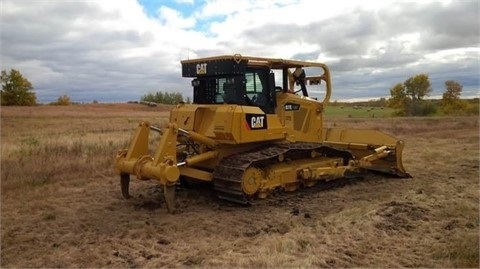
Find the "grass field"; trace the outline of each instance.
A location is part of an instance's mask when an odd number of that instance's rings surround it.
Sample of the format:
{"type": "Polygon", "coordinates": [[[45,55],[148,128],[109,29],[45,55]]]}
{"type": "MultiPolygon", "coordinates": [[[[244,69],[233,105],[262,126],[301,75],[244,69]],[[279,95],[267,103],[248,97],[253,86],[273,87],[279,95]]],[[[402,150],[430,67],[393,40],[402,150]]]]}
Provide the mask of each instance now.
{"type": "Polygon", "coordinates": [[[328,110],[324,125],[330,127],[367,128],[385,131],[405,141],[404,165],[413,178],[393,179],[377,175],[353,181],[345,180],[320,185],[261,202],[251,207],[241,207],[217,200],[208,186],[200,185],[193,188],[181,188],[177,193],[178,214],[167,214],[160,186],[152,181],[131,180],[131,200],[124,200],[120,194],[119,179],[113,167],[116,151],[127,146],[138,123],[146,119],[154,125],[162,125],[168,118],[168,107],[149,107],[136,104],[93,104],[67,106],[1,107],[1,268],[73,267],[92,268],[162,267],[279,268],[357,267],[394,268],[402,267],[455,268],[479,268],[479,117],[391,118],[378,115],[372,116],[348,116],[348,109],[328,110]]]}
{"type": "Polygon", "coordinates": [[[325,117],[329,117],[331,116],[338,117],[361,118],[379,118],[390,117],[394,114],[395,110],[390,108],[384,107],[375,107],[353,106],[327,106],[325,109],[325,117]]]}

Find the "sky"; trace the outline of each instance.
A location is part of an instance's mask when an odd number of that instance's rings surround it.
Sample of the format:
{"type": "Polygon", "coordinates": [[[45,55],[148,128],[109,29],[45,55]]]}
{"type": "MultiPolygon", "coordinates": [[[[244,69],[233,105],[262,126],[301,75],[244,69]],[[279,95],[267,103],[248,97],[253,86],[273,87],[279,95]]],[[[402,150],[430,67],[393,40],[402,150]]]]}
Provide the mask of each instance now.
{"type": "Polygon", "coordinates": [[[17,69],[32,83],[39,103],[55,102],[61,95],[68,95],[73,102],[114,102],[137,101],[145,94],[160,91],[181,93],[185,97],[192,97],[191,78],[181,77],[181,60],[220,55],[232,55],[237,53],[248,56],[272,57],[322,62],[329,66],[332,77],[333,92],[331,100],[346,101],[388,98],[392,87],[417,74],[428,73],[433,90],[429,98],[440,98],[445,89],[445,81],[454,80],[463,85],[462,97],[480,97],[480,0],[437,1],[340,0],[332,1],[304,0],[50,0],[0,0],[0,64],[2,70],[17,69]]]}

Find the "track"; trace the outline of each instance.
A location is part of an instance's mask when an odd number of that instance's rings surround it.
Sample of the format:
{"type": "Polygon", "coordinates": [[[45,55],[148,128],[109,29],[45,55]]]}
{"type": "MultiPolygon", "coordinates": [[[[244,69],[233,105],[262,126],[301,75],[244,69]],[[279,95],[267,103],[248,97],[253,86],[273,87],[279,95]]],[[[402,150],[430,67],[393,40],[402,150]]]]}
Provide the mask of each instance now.
{"type": "Polygon", "coordinates": [[[285,144],[273,144],[254,149],[254,150],[229,156],[221,160],[217,166],[213,174],[214,182],[214,187],[218,198],[232,202],[245,205],[250,204],[254,197],[245,193],[242,188],[242,177],[246,169],[252,166],[260,168],[265,168],[271,165],[279,162],[279,156],[283,155],[285,159],[296,160],[303,158],[310,158],[311,151],[314,150],[328,157],[342,157],[345,165],[349,160],[354,158],[352,154],[345,150],[341,150],[337,149],[317,143],[289,143],[285,144]]]}

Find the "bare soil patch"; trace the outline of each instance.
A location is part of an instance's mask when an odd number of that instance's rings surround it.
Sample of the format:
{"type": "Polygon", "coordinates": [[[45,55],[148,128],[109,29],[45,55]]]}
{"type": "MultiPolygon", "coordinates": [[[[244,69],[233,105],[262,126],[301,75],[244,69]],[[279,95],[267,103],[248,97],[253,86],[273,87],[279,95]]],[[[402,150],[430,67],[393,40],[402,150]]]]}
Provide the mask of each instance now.
{"type": "Polygon", "coordinates": [[[379,129],[388,132],[405,141],[404,165],[413,178],[401,179],[374,175],[361,179],[330,182],[292,193],[279,194],[247,208],[217,200],[209,184],[192,183],[178,189],[176,202],[179,213],[172,215],[167,213],[161,187],[153,181],[131,180],[132,199],[124,200],[121,196],[118,177],[112,164],[117,150],[127,145],[138,122],[146,120],[161,126],[167,119],[169,107],[149,107],[136,104],[90,105],[23,107],[1,107],[1,268],[75,267],[90,268],[162,267],[281,268],[304,267],[458,267],[479,268],[479,126],[477,117],[437,118],[386,118],[378,119],[326,118],[326,126],[379,129]]]}

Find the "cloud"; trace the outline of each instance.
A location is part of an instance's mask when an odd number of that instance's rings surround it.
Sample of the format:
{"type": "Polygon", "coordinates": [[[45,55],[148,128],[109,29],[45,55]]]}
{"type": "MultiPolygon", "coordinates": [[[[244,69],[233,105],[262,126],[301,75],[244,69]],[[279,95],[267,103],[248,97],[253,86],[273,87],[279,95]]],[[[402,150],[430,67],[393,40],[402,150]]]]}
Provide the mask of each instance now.
{"type": "Polygon", "coordinates": [[[173,9],[168,7],[162,6],[159,10],[159,16],[161,23],[167,26],[184,29],[186,28],[190,28],[194,26],[196,22],[195,18],[184,18],[179,11],[173,9]]]}
{"type": "Polygon", "coordinates": [[[448,79],[456,80],[464,85],[464,95],[478,96],[479,82],[479,3],[475,1],[459,1],[443,2],[365,1],[360,6],[350,1],[324,1],[319,9],[315,0],[256,1],[246,0],[229,1],[209,0],[205,1],[181,0],[150,2],[151,6],[132,0],[110,1],[22,1],[6,0],[2,2],[1,31],[1,69],[18,68],[33,84],[41,102],[55,101],[60,95],[67,94],[75,101],[117,101],[136,100],[149,91],[167,90],[180,92],[186,96],[191,96],[190,80],[181,76],[180,59],[238,53],[254,56],[290,58],[324,62],[330,66],[333,76],[334,98],[341,99],[360,97],[373,98],[388,95],[390,87],[418,73],[428,73],[434,87],[434,95],[442,95],[444,81],[448,79]]]}
{"type": "MultiPolygon", "coordinates": [[[[180,70],[178,62],[181,58],[183,40],[172,40],[173,33],[186,25],[175,26],[159,23],[146,17],[139,6],[134,2],[121,1],[122,5],[115,5],[111,2],[65,2],[43,1],[24,5],[20,2],[7,2],[2,20],[2,68],[17,68],[31,80],[37,91],[40,100],[54,100],[61,94],[69,93],[74,101],[76,97],[84,101],[106,98],[110,98],[114,101],[123,100],[118,98],[129,96],[129,99],[137,99],[147,90],[159,90],[162,80],[167,81],[166,85],[171,86],[176,84],[162,78],[162,73],[172,78],[172,73],[180,70]]],[[[170,21],[178,21],[173,17],[169,17],[170,21]]]]}

